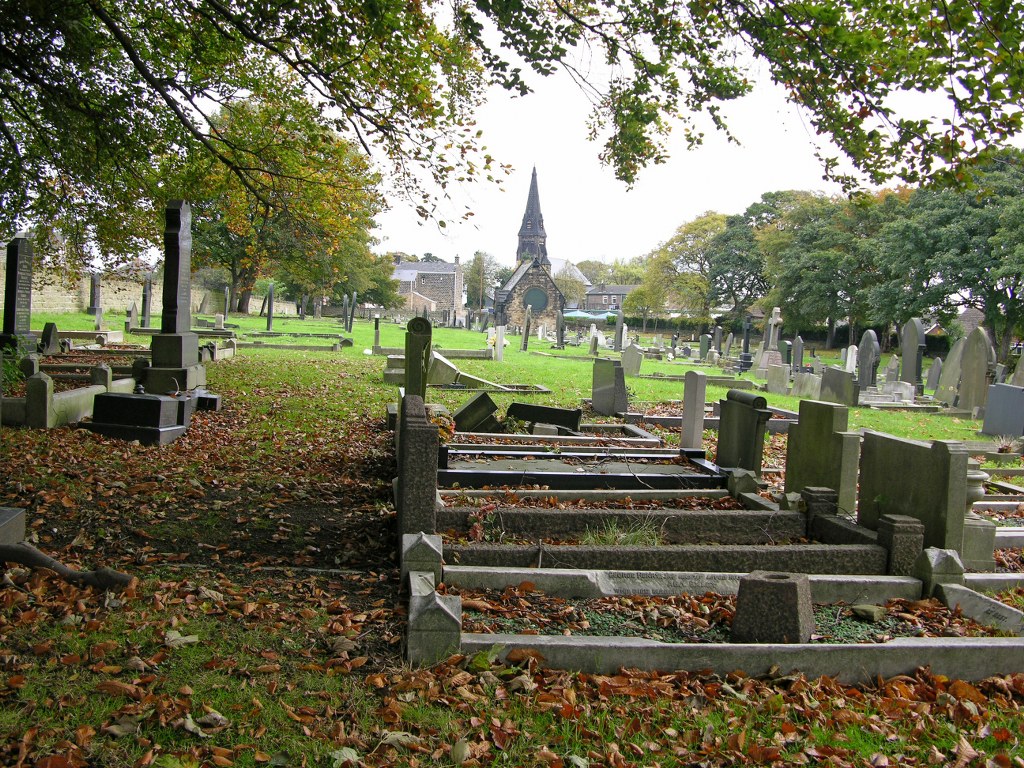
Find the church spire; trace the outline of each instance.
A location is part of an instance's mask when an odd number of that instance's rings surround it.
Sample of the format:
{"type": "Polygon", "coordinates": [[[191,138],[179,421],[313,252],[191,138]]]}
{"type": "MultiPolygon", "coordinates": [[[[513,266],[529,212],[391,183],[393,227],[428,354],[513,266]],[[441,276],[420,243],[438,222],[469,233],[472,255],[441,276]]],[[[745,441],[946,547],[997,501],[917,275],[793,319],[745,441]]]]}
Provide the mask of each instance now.
{"type": "Polygon", "coordinates": [[[536,168],[534,166],[526,208],[518,236],[517,260],[537,259],[541,264],[550,265],[546,247],[546,234],[540,207],[536,168]]]}

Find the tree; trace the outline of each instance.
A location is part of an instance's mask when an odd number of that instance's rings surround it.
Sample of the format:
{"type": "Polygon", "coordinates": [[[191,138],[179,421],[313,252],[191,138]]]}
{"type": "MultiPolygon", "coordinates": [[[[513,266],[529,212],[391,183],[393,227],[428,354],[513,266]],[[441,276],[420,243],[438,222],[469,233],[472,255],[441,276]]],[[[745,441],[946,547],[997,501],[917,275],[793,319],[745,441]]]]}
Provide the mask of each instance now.
{"type": "Polygon", "coordinates": [[[596,260],[584,260],[579,262],[576,266],[586,277],[590,281],[592,285],[597,285],[613,283],[612,276],[612,267],[608,263],[596,260]]]}
{"type": "Polygon", "coordinates": [[[584,304],[586,299],[586,284],[578,278],[573,270],[568,265],[564,265],[561,270],[553,276],[553,280],[565,299],[567,304],[574,304],[579,307],[584,304]]]}
{"type": "Polygon", "coordinates": [[[879,254],[882,277],[872,291],[875,305],[894,305],[903,317],[935,310],[941,319],[949,321],[964,307],[975,307],[985,314],[985,322],[996,344],[999,360],[1006,360],[1014,333],[1024,320],[1024,152],[1008,149],[971,173],[972,188],[964,191],[924,187],[913,192],[895,220],[888,223],[882,233],[879,254]]]}
{"type": "MultiPolygon", "coordinates": [[[[239,99],[266,97],[268,75],[290,71],[289,91],[315,97],[320,126],[341,131],[364,150],[379,149],[414,194],[418,168],[442,189],[457,180],[491,176],[497,164],[480,146],[471,118],[488,80],[518,92],[529,91],[524,66],[543,76],[563,67],[585,82],[574,57],[595,48],[608,66],[586,83],[593,98],[592,135],[603,142],[601,156],[625,182],[633,182],[644,165],[663,161],[670,120],[680,120],[688,145],[702,143],[701,119],[728,132],[722,105],[749,92],[757,71],[785,87],[790,99],[806,107],[811,122],[875,182],[897,175],[911,182],[930,176],[963,178],[963,163],[992,156],[992,149],[1023,130],[1017,95],[1024,90],[1024,5],[903,1],[896,12],[880,0],[847,0],[820,4],[781,0],[682,4],[636,0],[611,0],[602,4],[459,3],[452,9],[436,0],[410,5],[405,1],[268,3],[257,0],[39,0],[0,8],[0,28],[7,32],[0,50],[0,163],[8,172],[0,186],[0,219],[9,231],[26,222],[79,220],[105,253],[124,239],[123,228],[109,226],[128,210],[153,212],[169,194],[152,159],[173,159],[198,148],[223,164],[257,198],[273,190],[275,176],[256,151],[243,158],[223,151],[210,117],[239,99]],[[945,91],[956,107],[948,125],[901,118],[888,105],[899,91],[945,91]]],[[[823,158],[827,174],[839,176],[834,158],[823,158]]],[[[429,216],[432,198],[424,197],[420,211],[429,216]]]]}
{"type": "Polygon", "coordinates": [[[464,274],[464,283],[466,288],[467,304],[469,308],[479,310],[486,304],[487,292],[492,290],[499,270],[499,266],[495,257],[482,251],[477,251],[464,274]]]}
{"type": "Polygon", "coordinates": [[[631,291],[623,301],[623,312],[629,316],[642,318],[642,332],[646,332],[647,319],[658,316],[664,309],[665,297],[665,292],[654,285],[643,283],[631,291]]]}
{"type": "Polygon", "coordinates": [[[758,246],[754,230],[745,216],[729,216],[726,220],[724,229],[712,239],[709,248],[710,264],[707,278],[711,289],[711,304],[717,307],[728,301],[730,308],[729,313],[735,323],[741,320],[747,308],[767,294],[770,286],[764,273],[764,258],[758,246]]]}
{"type": "Polygon", "coordinates": [[[516,271],[516,266],[500,266],[495,273],[495,282],[500,286],[504,286],[516,271]]]}
{"type": "Polygon", "coordinates": [[[686,311],[701,324],[706,324],[711,320],[712,292],[710,279],[712,259],[712,243],[725,229],[726,219],[725,215],[709,211],[697,218],[680,226],[674,235],[651,254],[647,274],[647,282],[663,284],[672,297],[670,301],[678,308],[686,311]]]}
{"type": "Polygon", "coordinates": [[[239,153],[239,163],[246,154],[258,151],[265,166],[273,168],[275,178],[272,190],[258,196],[224,166],[201,154],[180,169],[180,184],[191,187],[197,204],[194,245],[196,265],[221,265],[230,271],[236,311],[245,312],[256,279],[262,275],[279,274],[303,294],[329,296],[340,290],[361,290],[370,284],[364,272],[371,259],[373,217],[381,206],[376,176],[369,171],[365,158],[333,131],[324,131],[317,121],[315,108],[307,102],[287,99],[287,89],[282,89],[284,96],[235,104],[213,123],[225,154],[239,153]]]}

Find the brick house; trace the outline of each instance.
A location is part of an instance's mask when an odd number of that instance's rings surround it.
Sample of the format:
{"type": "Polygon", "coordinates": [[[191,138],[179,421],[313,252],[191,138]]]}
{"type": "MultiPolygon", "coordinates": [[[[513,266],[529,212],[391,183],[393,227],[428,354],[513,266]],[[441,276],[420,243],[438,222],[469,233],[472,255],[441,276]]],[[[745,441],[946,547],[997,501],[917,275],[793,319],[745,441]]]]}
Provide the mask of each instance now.
{"type": "Polygon", "coordinates": [[[399,283],[399,294],[404,297],[406,309],[416,314],[424,312],[437,313],[448,313],[449,323],[464,316],[464,279],[462,266],[457,255],[452,263],[441,261],[422,261],[412,262],[400,261],[395,265],[392,278],[399,283]]]}
{"type": "Polygon", "coordinates": [[[616,285],[600,284],[587,289],[585,311],[592,312],[607,310],[612,311],[621,309],[624,299],[639,285],[616,285]]]}

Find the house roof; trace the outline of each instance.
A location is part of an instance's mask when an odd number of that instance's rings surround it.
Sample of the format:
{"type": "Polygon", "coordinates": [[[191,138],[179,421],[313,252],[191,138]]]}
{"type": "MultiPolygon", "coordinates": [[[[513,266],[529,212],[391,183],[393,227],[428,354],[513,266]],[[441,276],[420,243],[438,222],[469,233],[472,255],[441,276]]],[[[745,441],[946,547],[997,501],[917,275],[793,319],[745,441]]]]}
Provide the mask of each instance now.
{"type": "Polygon", "coordinates": [[[455,272],[456,265],[452,263],[442,261],[420,262],[403,262],[397,264],[394,268],[392,279],[407,282],[414,282],[419,274],[451,274],[455,272]]]}
{"type": "Polygon", "coordinates": [[[613,295],[626,295],[638,287],[638,283],[631,285],[600,285],[594,286],[587,290],[587,295],[600,295],[604,294],[613,295]]]}

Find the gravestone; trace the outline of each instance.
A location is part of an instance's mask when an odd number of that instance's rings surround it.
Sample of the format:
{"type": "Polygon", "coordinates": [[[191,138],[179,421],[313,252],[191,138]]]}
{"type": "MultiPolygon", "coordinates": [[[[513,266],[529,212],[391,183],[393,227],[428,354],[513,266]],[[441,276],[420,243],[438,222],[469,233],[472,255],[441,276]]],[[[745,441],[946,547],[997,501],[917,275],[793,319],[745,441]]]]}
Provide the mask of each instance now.
{"type": "Polygon", "coordinates": [[[778,346],[782,324],[781,307],[774,307],[771,315],[766,324],[767,345],[757,362],[757,375],[761,378],[766,377],[768,365],[781,365],[783,361],[778,346]]]}
{"type": "Polygon", "coordinates": [[[506,417],[532,425],[540,423],[563,427],[574,432],[579,432],[582,416],[582,409],[568,409],[521,402],[511,402],[506,410],[506,417]]]}
{"type": "Polygon", "coordinates": [[[412,395],[421,398],[425,398],[432,355],[431,354],[432,328],[430,321],[424,318],[416,317],[408,322],[405,338],[405,392],[406,396],[412,395]]]}
{"type": "Polygon", "coordinates": [[[739,371],[742,373],[750,370],[753,365],[753,357],[750,352],[750,334],[752,325],[751,319],[748,315],[744,320],[743,329],[743,335],[741,351],[738,364],[739,371]]]}
{"type": "Polygon", "coordinates": [[[639,375],[644,356],[641,348],[631,343],[621,352],[621,361],[624,375],[628,377],[635,377],[639,375]]]}
{"type": "Polygon", "coordinates": [[[691,370],[686,372],[684,376],[684,390],[682,424],[680,447],[684,449],[700,449],[703,445],[703,438],[707,377],[705,373],[691,370]]]}
{"type": "Polygon", "coordinates": [[[497,410],[497,406],[487,392],[480,392],[455,411],[453,415],[456,430],[460,432],[486,432],[490,433],[502,431],[501,426],[494,415],[497,410]]]}
{"type": "Polygon", "coordinates": [[[1003,435],[1017,437],[1024,436],[1024,388],[1006,384],[994,384],[989,387],[985,411],[984,423],[981,432],[989,435],[1003,435]]]}
{"type": "Polygon", "coordinates": [[[592,385],[592,406],[595,412],[602,415],[611,416],[626,412],[628,408],[628,399],[624,372],[620,361],[596,358],[594,362],[592,385]]]}
{"type": "Polygon", "coordinates": [[[767,392],[774,394],[787,395],[789,392],[789,381],[790,369],[788,365],[769,365],[767,372],[767,392]]]}
{"type": "Polygon", "coordinates": [[[594,335],[590,339],[590,343],[588,353],[591,356],[596,356],[598,353],[598,347],[599,341],[598,336],[594,335]]]}
{"type": "Polygon", "coordinates": [[[350,301],[348,294],[344,294],[342,302],[342,310],[341,319],[344,332],[348,332],[348,322],[350,301]]]}
{"type": "Polygon", "coordinates": [[[798,372],[793,374],[793,382],[792,389],[790,394],[795,397],[809,398],[816,400],[820,399],[822,377],[818,374],[807,372],[804,373],[798,372]]]}
{"type": "Polygon", "coordinates": [[[357,308],[358,300],[357,292],[353,290],[351,297],[349,312],[347,320],[347,332],[352,333],[354,325],[354,321],[355,313],[357,308]]]}
{"type": "Polygon", "coordinates": [[[380,349],[380,317],[378,316],[374,318],[374,334],[373,349],[380,349]]]}
{"type": "Polygon", "coordinates": [[[224,316],[228,317],[230,313],[230,286],[226,285],[223,290],[224,308],[224,316]]]}
{"type": "Polygon", "coordinates": [[[903,327],[902,331],[901,348],[903,363],[900,380],[913,384],[917,388],[918,392],[922,392],[922,371],[923,357],[926,345],[925,336],[925,331],[922,321],[918,318],[911,318],[903,327]]]}
{"type": "Polygon", "coordinates": [[[145,385],[147,391],[158,393],[190,390],[205,383],[205,369],[199,362],[198,336],[191,332],[191,209],[188,203],[180,200],[170,202],[165,211],[164,256],[161,325],[161,332],[153,337],[151,345],[152,365],[146,370],[145,385]]]}
{"type": "Polygon", "coordinates": [[[858,385],[862,391],[868,388],[877,386],[877,374],[880,361],[880,347],[874,330],[868,328],[862,335],[858,350],[857,377],[858,385]]]}
{"type": "Polygon", "coordinates": [[[887,382],[899,380],[900,372],[900,358],[896,355],[892,355],[889,360],[885,369],[885,379],[887,382]]]}
{"type": "Polygon", "coordinates": [[[797,335],[793,342],[792,351],[793,357],[792,368],[794,372],[802,372],[804,364],[804,343],[802,337],[797,335]]]}
{"type": "Polygon", "coordinates": [[[96,315],[101,311],[101,274],[93,271],[90,275],[90,294],[89,305],[86,310],[87,314],[96,315]]]}
{"type": "Polygon", "coordinates": [[[2,333],[0,333],[0,347],[9,347],[31,349],[35,347],[36,339],[30,330],[33,268],[34,255],[30,241],[23,237],[16,237],[8,243],[6,257],[6,270],[2,333]]]}
{"type": "Polygon", "coordinates": [[[94,328],[97,332],[103,330],[103,312],[102,307],[97,307],[94,317],[94,328]]]}
{"type": "Polygon", "coordinates": [[[726,400],[720,400],[719,434],[715,462],[719,466],[725,468],[736,468],[749,470],[759,477],[761,473],[766,425],[771,413],[763,396],[745,390],[728,390],[726,400]]]}
{"type": "Polygon", "coordinates": [[[734,335],[731,331],[726,338],[725,345],[724,356],[728,359],[731,355],[732,349],[734,342],[734,335]]]}
{"type": "Polygon", "coordinates": [[[1018,359],[1013,375],[1009,379],[1008,383],[1014,386],[1024,387],[1024,356],[1018,359]]]}
{"type": "Polygon", "coordinates": [[[941,357],[936,357],[929,368],[928,374],[926,379],[925,388],[932,391],[937,390],[943,366],[943,361],[941,357]]]}
{"type": "Polygon", "coordinates": [[[545,324],[541,323],[537,329],[537,339],[542,342],[546,336],[546,328],[545,324]]]}
{"type": "Polygon", "coordinates": [[[840,366],[845,370],[847,362],[848,356],[848,348],[842,348],[840,355],[840,366]]]}
{"type": "Polygon", "coordinates": [[[503,324],[495,327],[495,335],[494,358],[496,362],[503,362],[505,342],[505,332],[506,328],[503,324]]]}
{"type": "Polygon", "coordinates": [[[998,362],[995,366],[993,378],[993,383],[999,384],[1006,383],[1006,379],[1007,365],[998,362]]]}
{"type": "Polygon", "coordinates": [[[136,303],[133,301],[126,311],[125,332],[128,332],[138,327],[139,321],[139,312],[136,303]]]}
{"type": "Polygon", "coordinates": [[[806,487],[830,488],[838,494],[838,506],[842,512],[852,514],[855,508],[860,446],[859,433],[848,431],[848,409],[840,404],[804,400],[800,402],[798,423],[790,425],[786,458],[785,493],[799,493],[806,487]]]}
{"type": "Polygon", "coordinates": [[[54,355],[60,353],[60,339],[58,333],[58,329],[55,323],[49,322],[44,324],[39,347],[39,352],[44,355],[54,355]]]}
{"type": "Polygon", "coordinates": [[[556,347],[560,349],[565,347],[565,323],[563,313],[559,310],[556,314],[556,338],[555,343],[556,347]]]}
{"type": "Polygon", "coordinates": [[[142,327],[147,328],[151,328],[152,319],[151,312],[152,302],[153,282],[152,273],[147,273],[144,279],[142,298],[141,321],[142,327]]]}
{"type": "Polygon", "coordinates": [[[615,331],[613,345],[613,350],[616,352],[621,352],[623,344],[624,322],[624,317],[623,312],[620,310],[616,312],[615,331]]]}
{"type": "Polygon", "coordinates": [[[855,374],[858,362],[858,349],[857,345],[850,345],[846,350],[844,371],[855,374]]]}
{"type": "Polygon", "coordinates": [[[924,546],[962,551],[967,498],[968,449],[958,441],[934,441],[930,443],[904,439],[868,430],[863,435],[860,465],[860,499],[858,507],[858,523],[872,530],[877,530],[880,516],[890,514],[911,516],[924,524],[924,546]]]}
{"type": "Polygon", "coordinates": [[[712,338],[712,348],[721,355],[722,351],[722,330],[721,326],[715,326],[712,338]]]}
{"type": "MultiPolygon", "coordinates": [[[[434,531],[436,527],[439,432],[437,426],[429,419],[423,398],[407,391],[400,404],[398,423],[398,438],[396,454],[398,471],[395,483],[395,502],[399,535],[434,531]]],[[[415,318],[409,324],[417,323],[415,331],[410,328],[406,336],[408,346],[409,336],[415,336],[419,342],[424,337],[422,324],[426,324],[427,351],[429,355],[430,322],[424,318],[415,318]]],[[[407,357],[407,371],[418,366],[410,365],[407,357]]]]}
{"type": "Polygon", "coordinates": [[[711,347],[711,335],[704,333],[699,338],[699,355],[698,359],[703,362],[707,359],[709,351],[711,347]]]}
{"type": "Polygon", "coordinates": [[[779,344],[782,361],[786,366],[792,366],[792,342],[783,339],[779,344]]]}
{"type": "Polygon", "coordinates": [[[527,306],[524,321],[524,326],[522,330],[521,345],[521,351],[527,351],[528,349],[532,320],[532,306],[527,306]]]}
{"type": "Polygon", "coordinates": [[[819,398],[823,401],[837,403],[848,406],[857,406],[859,398],[859,388],[852,373],[833,366],[829,366],[823,369],[819,398]]]}
{"type": "Polygon", "coordinates": [[[967,336],[962,354],[961,373],[957,407],[974,416],[976,409],[984,408],[988,392],[988,376],[990,364],[994,361],[994,352],[986,330],[980,325],[967,336]]]}
{"type": "Polygon", "coordinates": [[[274,285],[271,281],[268,286],[266,301],[266,329],[269,333],[273,331],[274,307],[274,285]]]}
{"type": "Polygon", "coordinates": [[[961,365],[966,339],[962,337],[954,343],[943,365],[935,395],[935,399],[952,407],[956,405],[961,375],[961,365]]]}
{"type": "Polygon", "coordinates": [[[740,578],[735,611],[730,631],[730,642],[743,644],[756,643],[791,644],[809,643],[815,626],[809,576],[805,574],[753,571],[740,578]]]}
{"type": "Polygon", "coordinates": [[[214,330],[225,330],[225,325],[224,314],[220,313],[216,313],[214,320],[214,330]]]}

